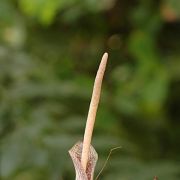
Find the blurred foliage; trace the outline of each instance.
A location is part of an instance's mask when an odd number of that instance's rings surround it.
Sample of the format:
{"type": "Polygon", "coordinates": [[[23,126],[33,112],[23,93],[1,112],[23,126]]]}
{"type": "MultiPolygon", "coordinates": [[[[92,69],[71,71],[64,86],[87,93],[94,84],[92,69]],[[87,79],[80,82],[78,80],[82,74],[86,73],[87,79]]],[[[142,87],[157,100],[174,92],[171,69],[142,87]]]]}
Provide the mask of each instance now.
{"type": "Polygon", "coordinates": [[[123,0],[84,0],[0,0],[0,124],[1,145],[0,176],[1,180],[43,180],[74,179],[74,169],[68,151],[77,141],[83,137],[83,132],[96,70],[103,52],[108,51],[110,55],[108,66],[103,86],[102,97],[95,127],[93,144],[99,154],[99,159],[96,173],[100,170],[107,156],[109,150],[113,147],[122,146],[121,150],[113,154],[100,179],[147,180],[152,180],[155,174],[162,180],[176,180],[180,179],[180,90],[180,0],[164,0],[160,1],[142,0],[127,1],[123,0]]]}

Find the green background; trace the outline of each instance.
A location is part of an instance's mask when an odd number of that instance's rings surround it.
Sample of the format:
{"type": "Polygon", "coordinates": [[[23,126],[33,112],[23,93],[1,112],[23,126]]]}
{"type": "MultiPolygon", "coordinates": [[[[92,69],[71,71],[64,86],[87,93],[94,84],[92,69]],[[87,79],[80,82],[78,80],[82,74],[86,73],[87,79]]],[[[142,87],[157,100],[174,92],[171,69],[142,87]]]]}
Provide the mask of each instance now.
{"type": "Polygon", "coordinates": [[[0,179],[5,180],[67,180],[74,179],[74,169],[68,151],[77,141],[82,140],[94,79],[102,55],[106,50],[109,54],[109,59],[102,90],[101,101],[96,120],[92,143],[99,154],[99,158],[95,174],[99,172],[111,148],[122,146],[120,150],[114,151],[108,163],[99,179],[108,180],[152,180],[156,174],[160,180],[180,180],[180,174],[180,0],[174,0],[83,0],[0,0],[0,133],[1,137],[0,162],[0,179]]]}

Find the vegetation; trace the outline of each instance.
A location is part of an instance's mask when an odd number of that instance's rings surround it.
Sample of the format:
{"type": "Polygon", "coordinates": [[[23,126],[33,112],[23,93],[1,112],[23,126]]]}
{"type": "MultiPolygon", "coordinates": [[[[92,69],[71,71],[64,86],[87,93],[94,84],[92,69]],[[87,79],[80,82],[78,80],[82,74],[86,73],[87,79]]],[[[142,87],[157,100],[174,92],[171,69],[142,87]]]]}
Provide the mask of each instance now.
{"type": "Polygon", "coordinates": [[[113,153],[100,179],[107,180],[113,179],[132,180],[152,180],[156,174],[160,180],[176,180],[180,179],[180,89],[180,22],[180,0],[136,0],[132,1],[120,0],[101,0],[97,1],[87,0],[0,0],[0,124],[1,145],[0,176],[1,180],[65,180],[74,179],[74,168],[67,151],[78,141],[82,139],[95,75],[103,52],[107,51],[109,55],[109,60],[103,84],[103,90],[95,126],[93,144],[99,154],[99,158],[95,174],[99,172],[111,149],[118,146],[123,148],[113,153]]]}

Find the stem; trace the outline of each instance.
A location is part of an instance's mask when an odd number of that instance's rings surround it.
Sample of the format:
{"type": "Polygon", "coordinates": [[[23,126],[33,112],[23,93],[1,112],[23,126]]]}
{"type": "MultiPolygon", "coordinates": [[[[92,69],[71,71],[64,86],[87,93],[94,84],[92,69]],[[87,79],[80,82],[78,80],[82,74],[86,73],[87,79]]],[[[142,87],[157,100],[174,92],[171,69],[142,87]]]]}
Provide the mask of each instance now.
{"type": "Polygon", "coordinates": [[[86,125],[85,130],[83,144],[81,160],[81,163],[84,170],[86,171],[87,164],[89,155],[89,151],[91,143],[92,135],[95,121],[96,115],[97,110],[99,102],[101,91],[102,82],[106,66],[108,57],[108,54],[106,53],[104,53],[100,64],[97,73],[94,84],[92,96],[89,109],[86,125]]]}

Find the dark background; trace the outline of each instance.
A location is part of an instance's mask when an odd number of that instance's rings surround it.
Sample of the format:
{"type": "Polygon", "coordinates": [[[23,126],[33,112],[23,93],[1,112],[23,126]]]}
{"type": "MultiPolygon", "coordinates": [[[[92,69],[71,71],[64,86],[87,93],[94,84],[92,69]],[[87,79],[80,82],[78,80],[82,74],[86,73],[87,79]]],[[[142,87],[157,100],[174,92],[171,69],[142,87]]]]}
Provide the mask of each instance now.
{"type": "Polygon", "coordinates": [[[109,59],[104,81],[100,105],[97,116],[92,143],[99,155],[99,159],[95,175],[99,172],[111,148],[122,146],[122,148],[113,153],[107,165],[99,179],[108,180],[152,180],[156,174],[160,180],[180,180],[180,174],[180,32],[180,0],[174,0],[83,0],[0,0],[0,128],[1,142],[0,179],[5,180],[67,180],[74,179],[74,169],[68,151],[78,140],[82,140],[94,79],[102,55],[106,50],[109,54],[109,59]]]}

